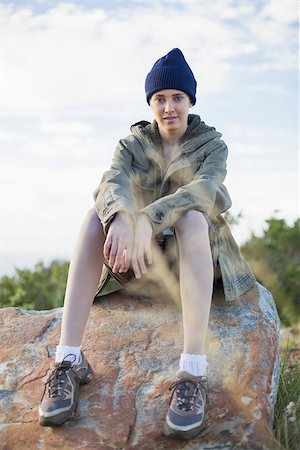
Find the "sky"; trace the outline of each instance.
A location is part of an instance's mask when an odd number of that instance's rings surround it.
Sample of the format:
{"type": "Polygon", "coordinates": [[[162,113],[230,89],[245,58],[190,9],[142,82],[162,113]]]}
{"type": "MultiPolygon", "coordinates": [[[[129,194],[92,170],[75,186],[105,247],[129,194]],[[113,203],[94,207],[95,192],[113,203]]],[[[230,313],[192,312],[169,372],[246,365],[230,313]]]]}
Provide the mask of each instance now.
{"type": "Polygon", "coordinates": [[[151,111],[145,100],[144,80],[156,60],[176,46],[182,50],[197,79],[197,102],[191,111],[221,132],[229,150],[228,173],[225,183],[234,202],[230,212],[234,215],[243,213],[239,224],[232,229],[235,237],[240,245],[253,233],[260,235],[266,227],[265,220],[272,216],[283,218],[290,224],[299,216],[299,40],[299,0],[112,1],[0,1],[0,248],[0,276],[12,274],[15,268],[31,268],[40,260],[48,263],[54,259],[69,260],[82,219],[87,210],[93,207],[93,193],[110,162],[117,142],[130,133],[130,125],[140,120],[152,120],[151,111]]]}

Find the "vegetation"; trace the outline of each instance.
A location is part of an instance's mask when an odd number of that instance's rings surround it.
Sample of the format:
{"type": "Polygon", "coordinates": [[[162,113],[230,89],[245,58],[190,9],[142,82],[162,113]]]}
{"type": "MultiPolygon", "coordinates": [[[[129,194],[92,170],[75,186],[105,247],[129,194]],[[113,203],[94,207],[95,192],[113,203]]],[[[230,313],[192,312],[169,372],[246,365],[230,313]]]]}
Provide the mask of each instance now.
{"type": "MultiPolygon", "coordinates": [[[[274,418],[274,434],[280,448],[295,450],[299,448],[300,434],[300,366],[299,358],[300,352],[300,329],[299,325],[300,307],[300,218],[290,226],[283,220],[272,217],[266,221],[267,226],[261,237],[252,234],[250,238],[242,247],[242,252],[250,264],[256,276],[272,293],[276,301],[282,324],[287,325],[293,324],[293,338],[283,343],[280,377],[280,382],[274,418]],[[297,356],[292,358],[292,354],[297,356]],[[298,323],[298,327],[294,324],[298,323]]],[[[62,306],[69,263],[60,261],[53,261],[48,267],[41,262],[36,263],[33,271],[25,269],[16,269],[13,276],[3,276],[0,280],[0,307],[13,306],[41,310],[62,306]]],[[[241,217],[241,213],[236,217],[227,214],[226,219],[232,226],[236,225],[241,217]]]]}
{"type": "Polygon", "coordinates": [[[35,266],[33,271],[26,269],[16,269],[13,277],[5,276],[0,279],[0,307],[13,306],[21,307],[27,309],[34,309],[41,310],[54,308],[62,306],[66,282],[69,263],[58,261],[53,261],[49,266],[45,266],[43,262],[38,262],[35,266]]]}
{"type": "Polygon", "coordinates": [[[283,338],[281,345],[281,356],[280,379],[278,394],[274,417],[274,435],[277,441],[283,446],[282,448],[289,450],[296,450],[299,448],[300,434],[300,363],[299,359],[300,349],[300,327],[298,324],[298,330],[295,328],[291,330],[294,336],[287,340],[283,338]]]}
{"type": "MultiPolygon", "coordinates": [[[[251,266],[256,276],[272,293],[277,305],[282,324],[287,326],[299,321],[300,313],[300,219],[290,226],[284,220],[272,217],[266,221],[267,227],[260,238],[253,233],[249,240],[243,245],[241,250],[251,266]]],[[[0,280],[0,307],[15,306],[31,309],[49,309],[62,306],[69,262],[54,261],[48,266],[39,261],[35,266],[33,271],[26,269],[16,269],[13,276],[3,276],[0,280]]],[[[227,213],[224,218],[233,226],[238,223],[241,213],[234,217],[227,213]]]]}
{"type": "Polygon", "coordinates": [[[256,236],[252,234],[251,238],[241,247],[242,252],[251,266],[253,271],[259,280],[271,291],[276,302],[280,318],[283,325],[290,325],[299,321],[300,313],[300,219],[297,219],[290,227],[284,219],[278,219],[273,217],[266,220],[267,228],[261,237],[256,236]]]}

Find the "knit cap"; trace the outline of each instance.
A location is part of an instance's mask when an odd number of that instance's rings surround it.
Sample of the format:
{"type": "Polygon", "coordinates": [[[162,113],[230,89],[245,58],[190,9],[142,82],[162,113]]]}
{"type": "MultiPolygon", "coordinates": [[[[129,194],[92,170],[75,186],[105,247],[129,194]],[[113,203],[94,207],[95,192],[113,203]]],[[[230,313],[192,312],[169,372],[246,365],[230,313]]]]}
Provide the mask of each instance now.
{"type": "Polygon", "coordinates": [[[146,97],[149,105],[152,95],[156,92],[165,89],[177,89],[186,93],[190,98],[193,106],[196,102],[196,88],[197,84],[192,71],[186,61],[183,54],[180,49],[175,48],[166,55],[160,58],[154,65],[146,77],[145,86],[146,97]]]}

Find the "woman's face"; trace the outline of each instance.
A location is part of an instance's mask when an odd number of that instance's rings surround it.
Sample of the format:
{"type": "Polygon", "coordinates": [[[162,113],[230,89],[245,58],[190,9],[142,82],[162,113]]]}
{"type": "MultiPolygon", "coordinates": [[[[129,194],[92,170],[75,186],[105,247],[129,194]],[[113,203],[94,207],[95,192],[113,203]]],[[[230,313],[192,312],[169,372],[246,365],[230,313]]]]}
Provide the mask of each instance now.
{"type": "Polygon", "coordinates": [[[189,110],[192,105],[189,96],[185,93],[181,91],[173,89],[167,89],[156,92],[150,99],[150,105],[159,128],[160,133],[164,135],[175,135],[180,138],[185,132],[187,128],[187,123],[189,110]]]}

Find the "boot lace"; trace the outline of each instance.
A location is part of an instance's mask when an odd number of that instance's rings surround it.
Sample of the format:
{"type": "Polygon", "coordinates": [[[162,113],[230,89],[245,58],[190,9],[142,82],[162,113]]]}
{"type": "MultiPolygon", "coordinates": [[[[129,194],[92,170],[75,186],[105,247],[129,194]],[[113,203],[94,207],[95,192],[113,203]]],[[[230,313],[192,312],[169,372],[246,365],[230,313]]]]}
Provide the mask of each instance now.
{"type": "Polygon", "coordinates": [[[60,397],[66,387],[65,382],[67,378],[67,372],[72,371],[76,377],[77,376],[76,372],[73,370],[71,362],[65,359],[71,355],[67,355],[59,365],[57,365],[51,369],[45,381],[45,385],[43,397],[47,389],[48,398],[55,398],[60,397]]]}
{"type": "Polygon", "coordinates": [[[197,398],[199,390],[201,392],[204,398],[208,401],[207,389],[206,388],[205,383],[207,380],[206,376],[202,378],[204,379],[196,382],[189,380],[179,380],[174,383],[170,386],[169,390],[173,390],[172,397],[171,395],[170,404],[175,394],[176,396],[176,405],[180,410],[185,411],[192,411],[194,407],[195,399],[197,398]]]}

